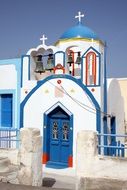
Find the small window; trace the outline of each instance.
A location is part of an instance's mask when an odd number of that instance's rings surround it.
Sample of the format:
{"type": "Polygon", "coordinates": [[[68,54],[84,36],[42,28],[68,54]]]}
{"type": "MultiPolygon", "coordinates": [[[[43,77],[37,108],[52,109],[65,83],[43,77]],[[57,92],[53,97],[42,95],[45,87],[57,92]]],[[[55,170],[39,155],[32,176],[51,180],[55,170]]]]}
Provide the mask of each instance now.
{"type": "Polygon", "coordinates": [[[58,123],[57,122],[53,122],[52,136],[53,139],[58,139],[58,123]]]}
{"type": "Polygon", "coordinates": [[[69,127],[67,122],[64,122],[63,125],[63,130],[62,128],[63,134],[63,140],[68,140],[69,136],[69,127]]]}

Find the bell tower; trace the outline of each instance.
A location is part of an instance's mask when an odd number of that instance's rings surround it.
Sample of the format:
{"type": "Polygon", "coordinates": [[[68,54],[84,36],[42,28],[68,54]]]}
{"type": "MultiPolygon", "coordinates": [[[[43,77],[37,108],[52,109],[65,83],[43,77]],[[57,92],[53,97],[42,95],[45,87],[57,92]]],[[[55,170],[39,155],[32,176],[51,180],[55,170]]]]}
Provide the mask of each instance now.
{"type": "Polygon", "coordinates": [[[96,100],[97,101],[100,108],[99,108],[102,112],[106,112],[107,102],[106,93],[106,68],[105,49],[105,45],[95,32],[88,27],[82,24],[82,18],[85,16],[79,12],[77,13],[79,14],[74,17],[79,20],[78,21],[76,25],[70,28],[66,31],[64,32],[60,38],[56,43],[56,47],[60,49],[61,51],[65,52],[65,69],[69,71],[68,74],[79,80],[82,84],[82,85],[86,87],[96,100]]]}

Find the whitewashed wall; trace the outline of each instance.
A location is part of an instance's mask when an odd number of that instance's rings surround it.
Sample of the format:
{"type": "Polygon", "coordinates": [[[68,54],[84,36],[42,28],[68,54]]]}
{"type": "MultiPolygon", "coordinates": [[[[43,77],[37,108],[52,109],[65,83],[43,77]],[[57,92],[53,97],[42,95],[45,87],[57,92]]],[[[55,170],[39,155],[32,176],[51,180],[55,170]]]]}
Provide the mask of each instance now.
{"type": "Polygon", "coordinates": [[[0,82],[1,80],[0,85],[0,90],[11,89],[16,89],[17,83],[17,72],[15,68],[15,65],[9,64],[11,65],[1,65],[0,68],[0,82]]]}
{"type": "Polygon", "coordinates": [[[122,98],[120,87],[118,81],[115,79],[108,79],[107,89],[108,91],[107,101],[108,103],[108,112],[111,116],[112,115],[116,117],[116,133],[119,134],[123,134],[125,133],[124,124],[124,118],[125,112],[124,103],[123,96],[122,98]]]}
{"type": "Polygon", "coordinates": [[[74,162],[74,166],[75,168],[75,163],[76,145],[76,141],[77,133],[81,130],[91,130],[96,131],[96,114],[87,111],[80,106],[69,97],[63,93],[63,97],[55,97],[55,86],[58,86],[57,81],[58,80],[60,79],[62,81],[61,84],[62,86],[71,96],[85,105],[90,106],[88,107],[94,108],[93,104],[92,103],[85,92],[74,82],[70,80],[66,79],[57,78],[58,79],[53,79],[41,86],[30,98],[26,104],[24,110],[24,127],[32,127],[32,128],[36,127],[40,129],[42,137],[43,135],[43,114],[51,107],[58,102],[61,102],[73,115],[74,116],[73,121],[74,124],[73,129],[73,136],[74,142],[73,146],[74,162]]]}
{"type": "MultiPolygon", "coordinates": [[[[127,179],[127,174],[126,170],[127,166],[127,158],[115,157],[108,156],[98,155],[98,151],[97,147],[98,141],[97,135],[95,132],[91,131],[81,131],[78,133],[77,142],[77,158],[76,169],[77,179],[79,179],[79,184],[76,186],[81,188],[77,188],[77,189],[84,190],[90,185],[90,188],[87,189],[127,189],[126,188],[125,182],[127,179]],[[98,183],[98,186],[96,186],[96,179],[104,179],[102,180],[110,179],[112,182],[112,186],[106,183],[98,183]],[[114,180],[115,179],[122,182],[121,183],[122,188],[114,188],[114,184],[112,180],[114,180]],[[92,188],[92,184],[89,184],[86,182],[85,178],[87,179],[91,178],[95,183],[95,184],[94,188],[92,188]],[[84,178],[84,183],[81,184],[80,178],[84,178]]],[[[119,187],[117,182],[115,187],[119,187]]]]}
{"type": "MultiPolygon", "coordinates": [[[[85,39],[81,40],[80,39],[78,40],[64,40],[66,41],[62,40],[58,42],[56,46],[62,50],[62,51],[66,52],[69,48],[75,52],[79,51],[81,52],[81,56],[91,47],[92,47],[98,51],[99,53],[100,51],[101,57],[100,56],[101,61],[100,65],[101,71],[101,77],[100,75],[101,79],[100,81],[101,83],[101,89],[100,87],[88,87],[91,92],[99,104],[102,110],[103,106],[103,93],[104,77],[104,46],[100,41],[92,40],[94,39],[89,40],[85,39]],[[93,89],[96,91],[92,92],[91,88],[95,88],[93,89]]],[[[85,76],[85,70],[83,67],[83,72],[84,72],[83,76],[85,76]]]]}
{"type": "Polygon", "coordinates": [[[119,78],[121,79],[117,79],[119,83],[121,91],[121,95],[122,95],[124,101],[124,105],[125,117],[125,122],[126,132],[127,130],[127,78],[119,78]]]}

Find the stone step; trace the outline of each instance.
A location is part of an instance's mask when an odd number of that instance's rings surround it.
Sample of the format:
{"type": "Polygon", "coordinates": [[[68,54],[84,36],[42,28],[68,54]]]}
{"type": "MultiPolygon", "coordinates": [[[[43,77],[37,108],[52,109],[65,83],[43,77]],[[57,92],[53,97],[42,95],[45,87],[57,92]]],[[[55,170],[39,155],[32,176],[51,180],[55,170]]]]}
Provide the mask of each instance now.
{"type": "Polygon", "coordinates": [[[10,164],[10,159],[9,161],[8,157],[0,157],[0,174],[6,172],[10,171],[9,170],[9,167],[8,167],[10,164]]]}
{"type": "Polygon", "coordinates": [[[17,175],[18,171],[18,167],[14,165],[11,164],[9,158],[5,157],[0,157],[0,182],[4,182],[8,183],[7,182],[15,184],[18,184],[17,175]]]}

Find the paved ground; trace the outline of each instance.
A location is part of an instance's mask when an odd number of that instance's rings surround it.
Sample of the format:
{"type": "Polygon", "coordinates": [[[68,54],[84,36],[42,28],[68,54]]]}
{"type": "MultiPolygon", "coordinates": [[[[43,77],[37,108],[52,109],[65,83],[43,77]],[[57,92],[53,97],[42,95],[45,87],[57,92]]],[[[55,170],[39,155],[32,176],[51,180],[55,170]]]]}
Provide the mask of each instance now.
{"type": "Polygon", "coordinates": [[[43,177],[43,186],[41,187],[36,187],[20,185],[15,185],[8,183],[4,183],[0,182],[0,190],[75,190],[75,178],[73,177],[61,176],[57,175],[45,174],[43,177]]]}
{"type": "Polygon", "coordinates": [[[59,189],[62,188],[66,189],[66,190],[70,189],[68,190],[74,190],[76,186],[76,178],[74,176],[70,176],[60,175],[54,174],[44,173],[43,176],[43,185],[46,186],[59,189]]]}
{"type": "Polygon", "coordinates": [[[1,183],[0,181],[0,190],[68,190],[66,189],[59,188],[61,189],[58,188],[46,187],[34,187],[28,186],[18,185],[14,185],[7,183],[1,183]]]}
{"type": "MultiPolygon", "coordinates": [[[[72,183],[74,179],[69,177],[68,179],[69,180],[65,181],[67,179],[64,175],[61,179],[61,177],[53,178],[45,177],[43,183],[44,186],[45,184],[45,187],[35,187],[29,186],[17,185],[13,185],[8,183],[4,183],[0,182],[0,190],[76,190],[74,183],[72,183]]],[[[84,188],[87,190],[127,190],[127,181],[125,180],[108,179],[106,178],[82,178],[81,180],[80,189],[83,190],[84,188]]]]}

